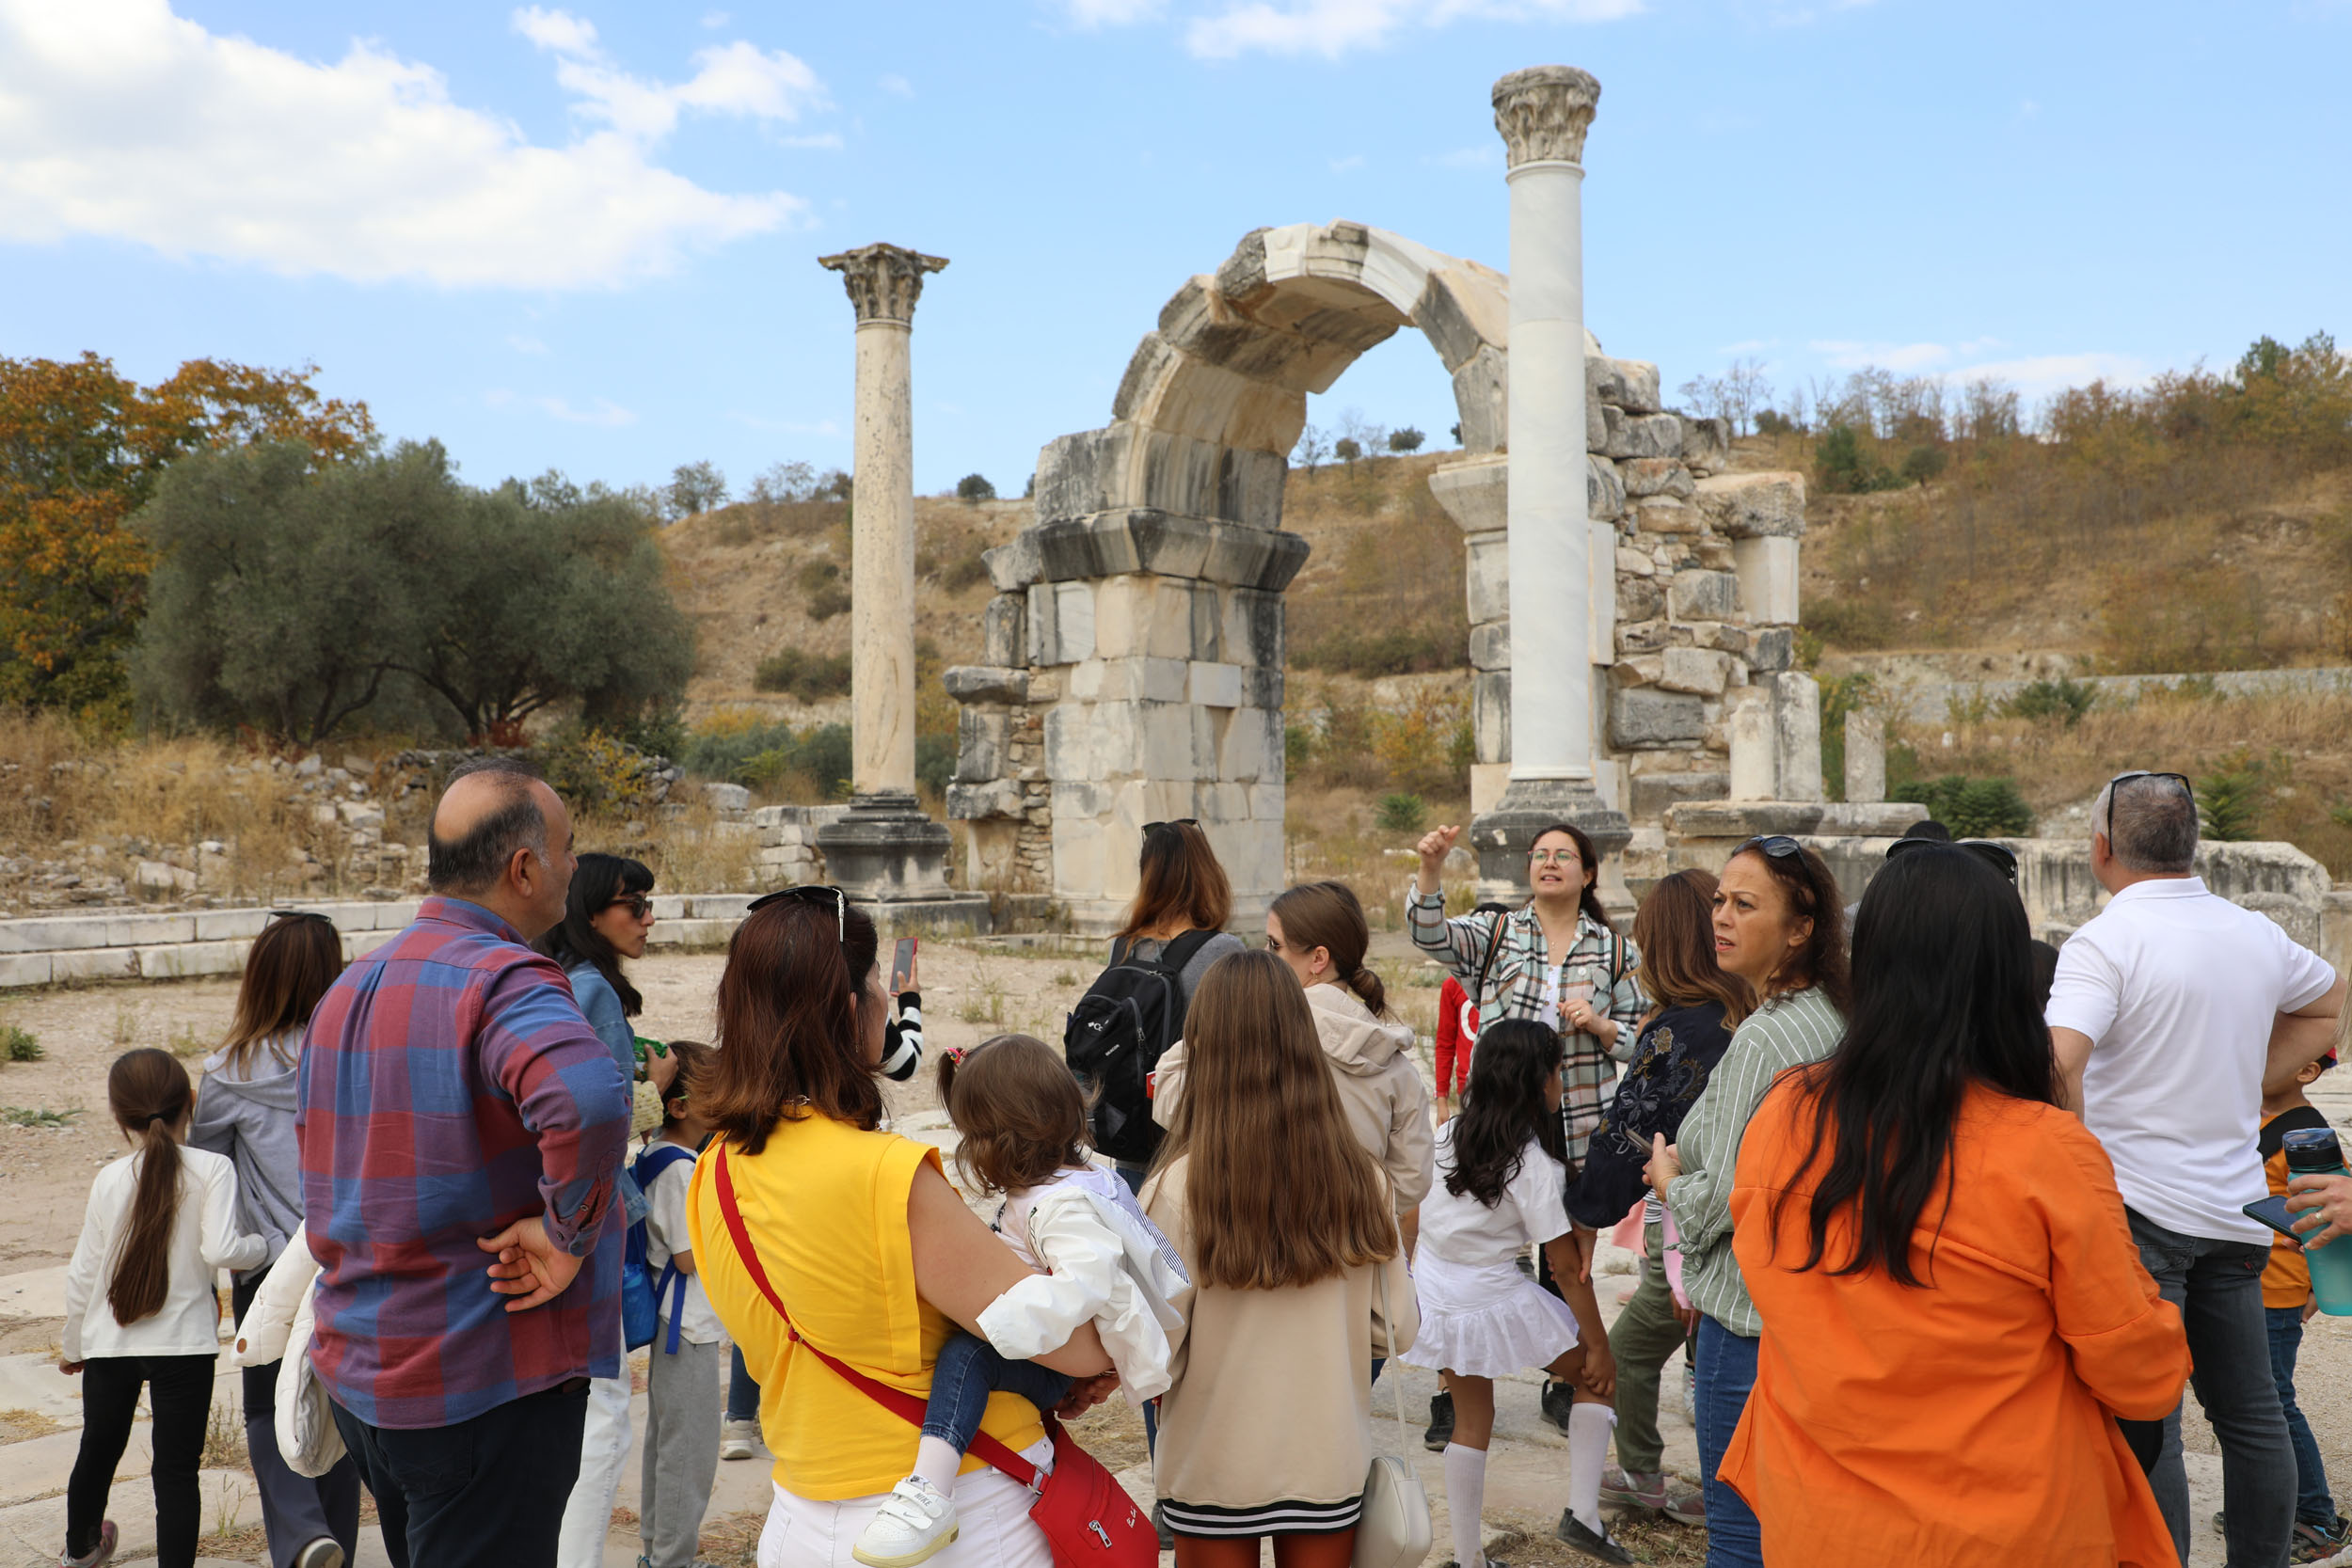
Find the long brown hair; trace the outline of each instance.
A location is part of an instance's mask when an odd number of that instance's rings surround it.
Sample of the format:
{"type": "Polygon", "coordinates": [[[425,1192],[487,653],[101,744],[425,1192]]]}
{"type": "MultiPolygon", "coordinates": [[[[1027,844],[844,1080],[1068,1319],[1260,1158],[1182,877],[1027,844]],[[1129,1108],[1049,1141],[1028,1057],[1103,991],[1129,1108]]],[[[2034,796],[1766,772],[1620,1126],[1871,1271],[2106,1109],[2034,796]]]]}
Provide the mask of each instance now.
{"type": "Polygon", "coordinates": [[[275,917],[253,942],[245,963],[233,1018],[221,1045],[230,1065],[241,1073],[249,1072],[255,1051],[266,1042],[281,1067],[292,1067],[294,1055],[282,1042],[288,1035],[297,1035],[307,1024],[317,1005],[344,967],[341,935],[328,918],[318,914],[304,912],[275,917]]]}
{"type": "Polygon", "coordinates": [[[1295,886],[1274,899],[1270,911],[1279,923],[1285,944],[1309,952],[1319,946],[1330,953],[1333,979],[1354,992],[1375,1016],[1387,1016],[1384,982],[1363,963],[1370,941],[1369,926],[1356,893],[1342,881],[1327,880],[1295,886]]]}
{"type": "Polygon", "coordinates": [[[1530,855],[1544,837],[1556,833],[1564,833],[1572,839],[1587,878],[1581,886],[1580,911],[1605,930],[1614,932],[1614,927],[1602,903],[1597,891],[1598,854],[1592,841],[1583,830],[1568,822],[1555,822],[1545,827],[1529,840],[1530,855]]]}
{"type": "Polygon", "coordinates": [[[662,1098],[663,1127],[675,1125],[679,1118],[674,1114],[673,1107],[681,1104],[691,1107],[695,1114],[702,1114],[704,1099],[707,1094],[716,1053],[709,1044],[690,1039],[676,1039],[666,1042],[669,1053],[677,1059],[677,1070],[662,1098]]]}
{"type": "Polygon", "coordinates": [[[988,1192],[1011,1192],[1045,1181],[1058,1170],[1086,1164],[1088,1107],[1083,1090],[1059,1053],[1030,1035],[1009,1034],[991,1037],[966,1053],[944,1053],[937,1071],[941,1099],[962,1139],[956,1157],[960,1169],[988,1192]]]}
{"type": "Polygon", "coordinates": [[[1126,942],[1182,919],[1184,929],[1221,930],[1232,917],[1231,883],[1203,831],[1194,822],[1154,824],[1145,834],[1140,853],[1138,889],[1115,939],[1126,942]]]}
{"type": "Polygon", "coordinates": [[[1800,845],[1795,854],[1774,856],[1756,847],[1739,851],[1757,860],[1779,886],[1793,914],[1811,920],[1810,934],[1799,950],[1772,976],[1767,990],[1772,997],[1806,989],[1819,989],[1842,1016],[1851,1011],[1851,992],[1843,897],[1834,875],[1815,849],[1800,845]]]}
{"type": "Polygon", "coordinates": [[[1395,1256],[1399,1243],[1391,1196],[1379,1167],[1351,1132],[1302,988],[1279,957],[1251,950],[1220,958],[1204,975],[1186,1014],[1187,1074],[1170,1132],[1158,1153],[1159,1169],[1187,1158],[1186,1204],[1201,1283],[1237,1289],[1277,1289],[1309,1284],[1395,1256]]]}
{"type": "Polygon", "coordinates": [[[714,1129],[747,1155],[759,1154],[777,1121],[813,1112],[871,1132],[879,1127],[882,1109],[876,1064],[866,1056],[860,1023],[869,1001],[865,992],[875,969],[878,938],[871,920],[852,906],[841,914],[814,901],[787,897],[750,913],[732,935],[716,997],[717,1046],[702,1113],[714,1129]]]}
{"type": "Polygon", "coordinates": [[[1756,1008],[1754,990],[1744,978],[1723,969],[1716,955],[1712,927],[1712,905],[1719,882],[1714,875],[1698,868],[1677,871],[1661,879],[1638,907],[1634,923],[1634,942],[1639,953],[1637,974],[1642,990],[1653,1003],[1653,1014],[1670,1006],[1698,1006],[1712,1002],[1723,1006],[1724,1028],[1734,1028],[1756,1008]]]}
{"type": "Polygon", "coordinates": [[[138,1166],[135,1195],[107,1291],[108,1306],[118,1323],[126,1326],[157,1313],[165,1304],[169,1287],[171,1240],[181,1200],[182,1152],[175,1132],[191,1108],[194,1094],[185,1068],[167,1052],[145,1047],[126,1053],[111,1065],[107,1085],[109,1108],[122,1130],[137,1146],[138,1166]]]}

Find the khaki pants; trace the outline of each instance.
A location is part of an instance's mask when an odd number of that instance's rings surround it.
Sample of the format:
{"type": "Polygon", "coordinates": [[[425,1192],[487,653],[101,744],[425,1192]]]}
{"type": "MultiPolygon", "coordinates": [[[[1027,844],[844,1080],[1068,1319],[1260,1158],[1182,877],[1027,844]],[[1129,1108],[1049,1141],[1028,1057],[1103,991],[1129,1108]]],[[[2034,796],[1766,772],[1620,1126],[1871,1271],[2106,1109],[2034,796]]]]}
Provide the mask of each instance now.
{"type": "Polygon", "coordinates": [[[1615,1446],[1621,1468],[1650,1475],[1662,1470],[1662,1441],[1657,1425],[1661,1370],[1685,1344],[1687,1334],[1675,1315],[1674,1302],[1662,1262],[1663,1227],[1654,1224],[1645,1227],[1645,1259],[1637,1288],[1610,1330],[1610,1348],[1617,1366],[1615,1446]]]}

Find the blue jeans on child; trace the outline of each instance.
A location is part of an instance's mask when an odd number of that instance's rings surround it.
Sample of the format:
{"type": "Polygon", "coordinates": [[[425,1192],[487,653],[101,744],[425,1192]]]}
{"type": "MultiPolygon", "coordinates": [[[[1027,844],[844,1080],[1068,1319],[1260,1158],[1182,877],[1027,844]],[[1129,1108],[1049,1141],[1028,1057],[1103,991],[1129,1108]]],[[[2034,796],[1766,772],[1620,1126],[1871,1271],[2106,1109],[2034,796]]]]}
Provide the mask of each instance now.
{"type": "Polygon", "coordinates": [[[922,1434],[946,1441],[960,1452],[967,1451],[980,1429],[991,1391],[1006,1391],[1029,1401],[1043,1414],[1052,1411],[1068,1393],[1073,1380],[1029,1361],[1014,1361],[1002,1356],[985,1340],[959,1331],[943,1345],[936,1360],[922,1434]]]}
{"type": "Polygon", "coordinates": [[[1735,1334],[1709,1316],[1700,1315],[1696,1339],[1695,1411],[1702,1486],[1708,1518],[1707,1568],[1762,1568],[1760,1525],[1743,1497],[1716,1477],[1754,1386],[1756,1374],[1758,1340],[1735,1334]]]}
{"type": "Polygon", "coordinates": [[[2270,1364],[2296,1460],[2297,1482],[2296,1515],[2297,1521],[2332,1530],[2337,1513],[2316,1442],[2296,1399],[2294,1377],[2303,1327],[2302,1310],[2298,1307],[2265,1307],[2270,1364]]]}
{"type": "Polygon", "coordinates": [[[729,1419],[755,1420],[759,1418],[761,1395],[759,1385],[750,1375],[741,1350],[738,1346],[732,1354],[725,1414],[729,1419]]]}

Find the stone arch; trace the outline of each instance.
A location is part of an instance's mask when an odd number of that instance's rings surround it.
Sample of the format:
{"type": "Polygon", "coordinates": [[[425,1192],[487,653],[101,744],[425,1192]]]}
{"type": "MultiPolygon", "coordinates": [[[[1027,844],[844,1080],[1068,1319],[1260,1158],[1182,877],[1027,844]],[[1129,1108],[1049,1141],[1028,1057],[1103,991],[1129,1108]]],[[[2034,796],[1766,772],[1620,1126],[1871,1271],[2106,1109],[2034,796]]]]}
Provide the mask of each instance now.
{"type": "Polygon", "coordinates": [[[1342,222],[1255,230],[1213,275],[1193,277],[1171,297],[1132,356],[1113,402],[1111,424],[1049,443],[1041,457],[1036,494],[1041,522],[1134,508],[1265,528],[1279,528],[1287,457],[1304,424],[1307,393],[1326,391],[1359,356],[1407,325],[1422,329],[1452,377],[1466,452],[1499,451],[1503,439],[1508,297],[1504,275],[1361,223],[1342,222]]]}

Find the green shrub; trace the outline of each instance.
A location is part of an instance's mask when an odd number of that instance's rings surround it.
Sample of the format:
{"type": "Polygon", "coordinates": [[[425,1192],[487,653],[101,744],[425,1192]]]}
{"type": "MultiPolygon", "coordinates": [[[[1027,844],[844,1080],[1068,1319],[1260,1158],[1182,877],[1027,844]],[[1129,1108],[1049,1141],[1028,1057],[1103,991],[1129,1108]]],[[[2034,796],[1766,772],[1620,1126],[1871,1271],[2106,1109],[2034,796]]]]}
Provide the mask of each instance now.
{"type": "Polygon", "coordinates": [[[1420,795],[1407,792],[1397,792],[1383,796],[1376,808],[1375,824],[1383,832],[1394,833],[1417,833],[1423,828],[1427,815],[1427,804],[1420,795]]]}
{"type": "Polygon", "coordinates": [[[788,646],[758,663],[754,675],[754,688],[761,691],[788,693],[806,703],[848,693],[851,686],[851,660],[846,656],[829,656],[811,653],[797,646],[788,646]]]}
{"type": "Polygon", "coordinates": [[[533,749],[533,754],[549,785],[576,811],[634,812],[649,808],[655,801],[658,784],[652,758],[615,735],[572,723],[560,727],[547,741],[533,749]]]}
{"type": "Polygon", "coordinates": [[[20,1063],[37,1062],[45,1058],[45,1053],[35,1036],[16,1025],[0,1028],[0,1053],[8,1062],[20,1063]]]}
{"type": "Polygon", "coordinates": [[[944,794],[953,778],[959,750],[956,737],[950,735],[930,734],[917,736],[915,770],[918,784],[930,790],[944,794]]]}
{"type": "Polygon", "coordinates": [[[977,543],[968,553],[947,563],[940,575],[942,585],[950,592],[961,592],[987,578],[988,571],[983,553],[984,546],[977,543]]]}
{"type": "Polygon", "coordinates": [[[1776,409],[1768,407],[1757,412],[1755,416],[1755,427],[1759,435],[1775,436],[1797,434],[1800,429],[1788,416],[1776,409]]]}
{"type": "Polygon", "coordinates": [[[1815,453],[1817,478],[1822,489],[1832,493],[1857,494],[1901,487],[1905,482],[1888,469],[1864,443],[1861,433],[1852,425],[1841,423],[1831,426],[1817,443],[1815,453]]]}
{"type": "Polygon", "coordinates": [[[2282,754],[2257,761],[2242,747],[2223,759],[2217,771],[2195,780],[2195,791],[2202,837],[2218,842],[2245,842],[2259,837],[2262,821],[2276,788],[2286,780],[2289,768],[2282,754]]]}
{"type": "Polygon", "coordinates": [[[796,582],[803,592],[810,618],[820,623],[846,612],[850,607],[850,595],[839,565],[830,561],[819,560],[804,565],[796,576],[796,582]]]}
{"type": "Polygon", "coordinates": [[[1925,804],[1931,817],[1945,824],[1956,838],[2018,837],[2033,834],[2034,818],[2012,779],[2007,777],[1977,778],[1954,774],[1928,780],[1913,780],[1890,788],[1890,799],[1925,804]]]}
{"type": "Polygon", "coordinates": [[[1864,597],[1825,599],[1807,603],[1804,608],[1805,626],[1801,631],[1811,634],[1817,642],[1850,650],[1863,650],[1885,646],[1899,639],[1899,627],[1892,608],[1883,598],[1868,596],[1866,590],[1864,597]]]}
{"type": "Polygon", "coordinates": [[[993,484],[981,474],[975,472],[965,476],[957,483],[956,493],[958,498],[969,503],[995,499],[997,493],[993,484]]]}
{"type": "Polygon", "coordinates": [[[1902,479],[1922,485],[1940,476],[1948,465],[1948,453],[1943,447],[1923,445],[1914,448],[1905,454],[1899,471],[1902,479]]]}
{"type": "Polygon", "coordinates": [[[1463,645],[1452,639],[1442,639],[1429,626],[1392,626],[1376,631],[1336,630],[1299,649],[1293,657],[1298,668],[1348,673],[1369,678],[1457,668],[1467,660],[1463,645]]]}
{"type": "Polygon", "coordinates": [[[2023,719],[2038,722],[2055,718],[2070,728],[2080,721],[2095,704],[2098,690],[2090,683],[2062,678],[2036,680],[1999,705],[1999,712],[2005,717],[2023,719]]]}
{"type": "Polygon", "coordinates": [[[697,732],[683,750],[679,761],[691,772],[704,778],[767,789],[794,777],[806,783],[819,798],[830,798],[844,789],[850,771],[850,731],[847,724],[826,724],[799,731],[780,722],[731,730],[697,732]]]}

